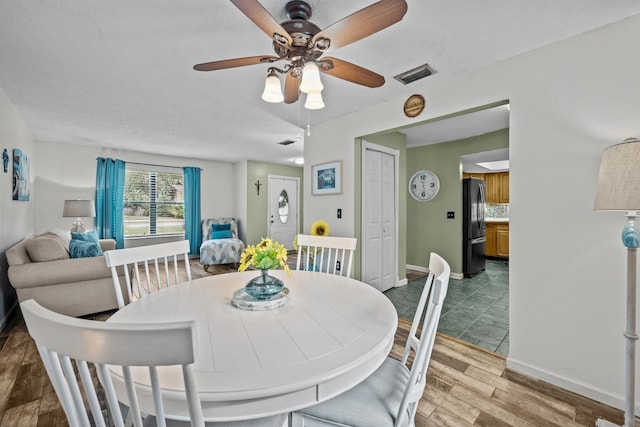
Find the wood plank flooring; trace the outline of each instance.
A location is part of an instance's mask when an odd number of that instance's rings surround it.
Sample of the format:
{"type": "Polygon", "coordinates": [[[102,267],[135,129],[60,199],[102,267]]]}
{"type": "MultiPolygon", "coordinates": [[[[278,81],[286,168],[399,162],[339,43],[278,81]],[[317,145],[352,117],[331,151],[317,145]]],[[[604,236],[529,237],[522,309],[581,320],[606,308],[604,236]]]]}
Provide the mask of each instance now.
{"type": "MultiPolygon", "coordinates": [[[[455,426],[485,426],[489,427],[522,426],[595,426],[596,419],[603,418],[621,425],[624,417],[621,411],[548,384],[506,369],[504,358],[456,339],[439,335],[436,340],[427,380],[427,387],[419,405],[415,421],[416,427],[455,426]]],[[[68,425],[66,419],[44,369],[35,346],[20,316],[15,316],[6,329],[0,333],[0,426],[51,427],[68,425]]],[[[400,358],[409,328],[408,322],[400,320],[391,356],[400,358]]],[[[192,274],[195,278],[236,270],[231,266],[216,266],[205,272],[195,259],[192,263],[192,274]]],[[[107,319],[110,313],[105,313],[95,318],[101,320],[107,319]]]]}

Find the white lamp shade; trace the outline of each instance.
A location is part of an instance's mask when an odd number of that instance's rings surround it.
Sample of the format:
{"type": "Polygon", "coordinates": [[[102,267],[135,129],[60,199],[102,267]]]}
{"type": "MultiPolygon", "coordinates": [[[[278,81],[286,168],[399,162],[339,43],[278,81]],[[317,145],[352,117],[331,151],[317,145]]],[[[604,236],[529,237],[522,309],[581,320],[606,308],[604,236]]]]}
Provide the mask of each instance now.
{"type": "Polygon", "coordinates": [[[282,91],[280,79],[274,73],[270,73],[265,82],[265,87],[262,95],[262,99],[267,102],[274,103],[278,103],[284,101],[284,97],[282,91]]]}
{"type": "Polygon", "coordinates": [[[63,213],[63,217],[95,217],[96,215],[94,200],[81,200],[65,200],[64,203],[63,213]]]}
{"type": "Polygon", "coordinates": [[[318,67],[315,62],[307,62],[303,67],[302,78],[299,89],[303,92],[308,94],[313,93],[320,93],[323,89],[323,85],[320,79],[320,75],[318,67]]]}
{"type": "Polygon", "coordinates": [[[640,139],[630,138],[621,143],[608,147],[603,153],[601,162],[594,210],[640,211],[640,139]]]}
{"type": "Polygon", "coordinates": [[[304,105],[305,108],[312,110],[324,108],[325,104],[324,103],[320,92],[316,93],[308,93],[306,97],[306,101],[304,105]]]}

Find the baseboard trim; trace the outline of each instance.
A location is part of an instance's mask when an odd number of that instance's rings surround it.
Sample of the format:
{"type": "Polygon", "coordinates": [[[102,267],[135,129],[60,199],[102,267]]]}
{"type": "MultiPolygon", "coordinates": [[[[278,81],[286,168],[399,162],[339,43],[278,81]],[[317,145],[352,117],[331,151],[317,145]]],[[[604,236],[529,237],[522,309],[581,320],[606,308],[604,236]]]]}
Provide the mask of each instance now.
{"type": "MultiPolygon", "coordinates": [[[[507,357],[506,365],[508,369],[527,375],[594,400],[619,409],[623,410],[624,406],[624,399],[622,395],[614,394],[586,384],[576,381],[570,379],[513,359],[512,357],[507,357]]],[[[635,412],[640,413],[640,405],[636,404],[635,412]]]]}
{"type": "MultiPolygon", "coordinates": [[[[406,268],[407,269],[427,273],[430,271],[427,267],[412,265],[408,265],[407,263],[406,268]]],[[[454,272],[450,273],[450,278],[458,280],[463,279],[464,277],[463,273],[457,273],[454,272]]]]}
{"type": "Polygon", "coordinates": [[[397,281],[395,287],[399,287],[404,286],[408,284],[408,279],[405,277],[404,279],[397,281]]]}
{"type": "Polygon", "coordinates": [[[408,269],[416,271],[428,273],[429,271],[430,270],[426,267],[413,265],[406,265],[406,269],[408,269]]]}

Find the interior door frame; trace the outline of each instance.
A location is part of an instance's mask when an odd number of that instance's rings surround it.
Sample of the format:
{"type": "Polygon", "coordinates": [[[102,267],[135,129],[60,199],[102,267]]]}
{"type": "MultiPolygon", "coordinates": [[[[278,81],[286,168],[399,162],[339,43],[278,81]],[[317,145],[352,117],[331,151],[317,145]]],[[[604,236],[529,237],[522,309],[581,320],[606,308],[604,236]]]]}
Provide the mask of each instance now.
{"type": "Polygon", "coordinates": [[[300,209],[301,188],[300,183],[300,178],[298,177],[280,175],[268,174],[267,177],[267,210],[266,214],[267,232],[269,236],[271,235],[270,208],[271,195],[270,190],[270,179],[280,179],[291,180],[296,182],[296,204],[295,208],[297,213],[296,218],[296,236],[300,231],[300,218],[301,214],[300,209]]]}
{"type": "Polygon", "coordinates": [[[399,159],[401,151],[362,140],[361,145],[361,205],[363,208],[361,210],[361,261],[360,259],[361,271],[360,276],[365,277],[364,271],[366,252],[366,247],[365,243],[367,236],[364,207],[366,206],[367,188],[366,184],[367,168],[366,155],[368,150],[381,152],[390,155],[394,157],[394,233],[395,249],[393,257],[395,287],[399,286],[398,265],[399,235],[399,200],[400,188],[399,175],[400,163],[399,159]]]}

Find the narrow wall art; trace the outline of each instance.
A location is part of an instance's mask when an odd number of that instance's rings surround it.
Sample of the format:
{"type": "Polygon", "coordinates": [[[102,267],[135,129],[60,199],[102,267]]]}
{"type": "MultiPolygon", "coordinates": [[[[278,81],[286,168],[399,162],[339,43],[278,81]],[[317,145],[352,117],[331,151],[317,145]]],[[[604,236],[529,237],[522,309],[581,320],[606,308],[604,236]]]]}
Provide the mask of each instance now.
{"type": "Polygon", "coordinates": [[[13,200],[24,201],[29,201],[30,189],[30,162],[28,157],[21,149],[13,148],[13,200]]]}

